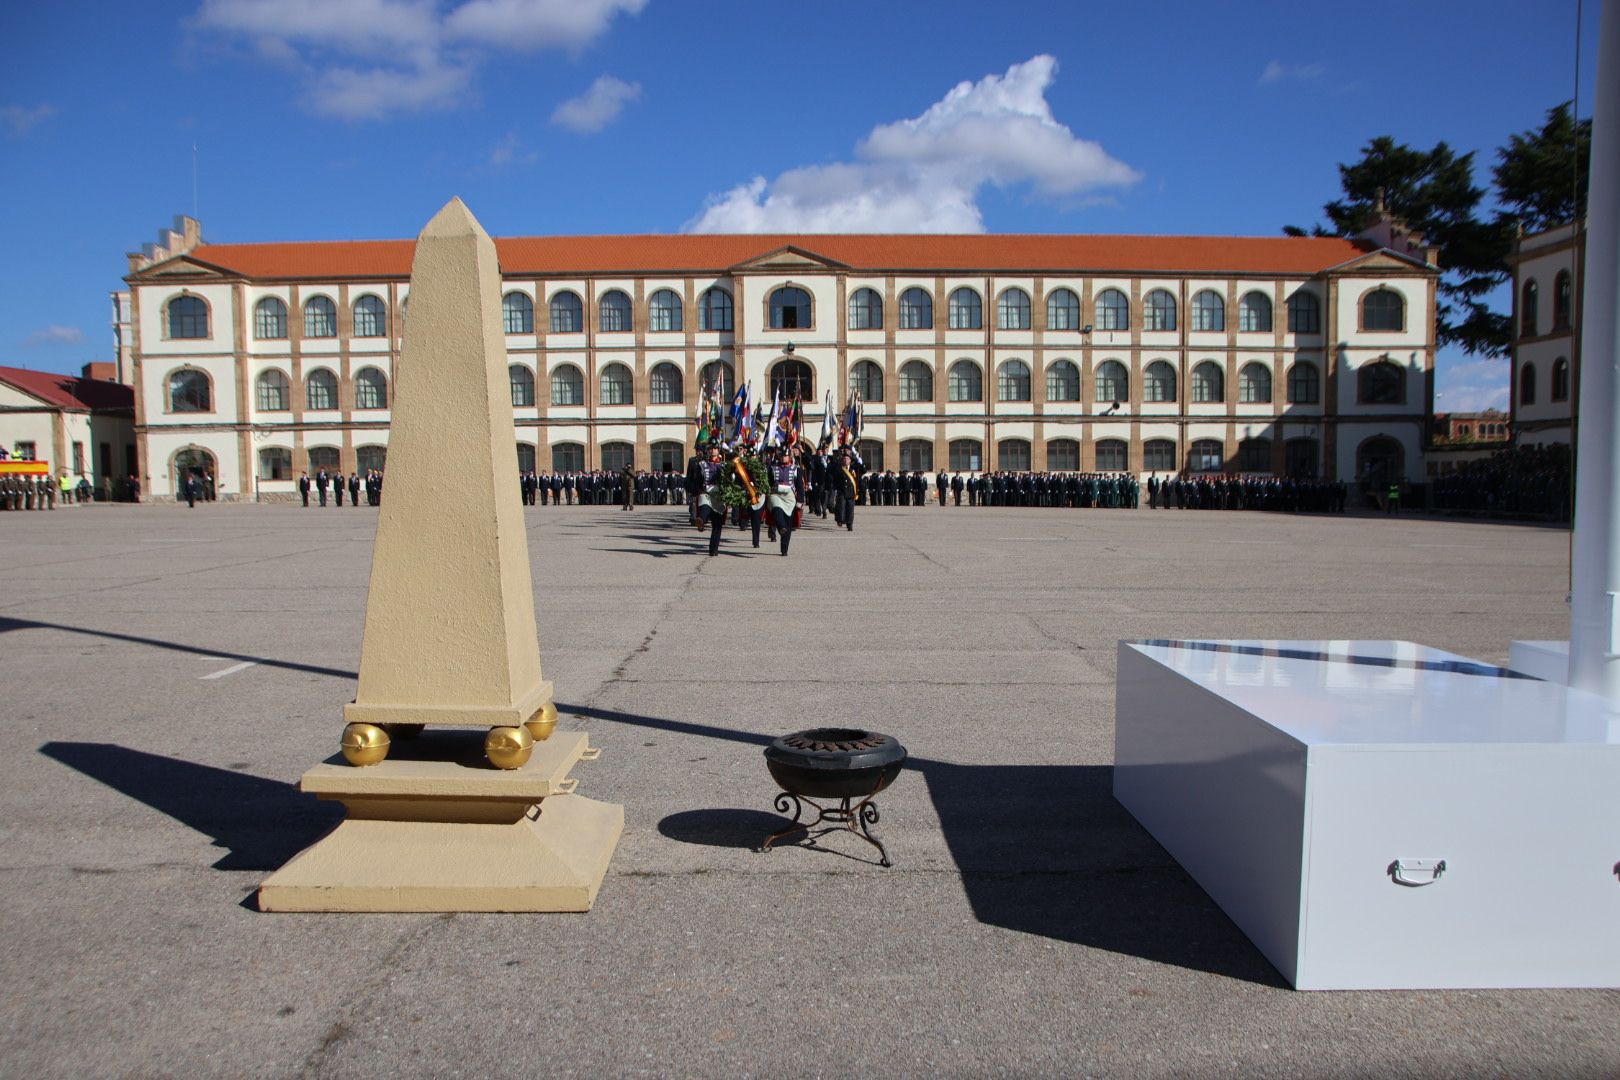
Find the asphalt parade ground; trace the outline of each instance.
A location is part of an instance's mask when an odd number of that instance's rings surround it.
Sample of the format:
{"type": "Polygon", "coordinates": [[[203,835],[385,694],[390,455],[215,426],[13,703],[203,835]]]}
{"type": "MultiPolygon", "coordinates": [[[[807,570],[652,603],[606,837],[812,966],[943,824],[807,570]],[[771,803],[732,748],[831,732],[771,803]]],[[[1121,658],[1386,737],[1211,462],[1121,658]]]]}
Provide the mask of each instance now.
{"type": "Polygon", "coordinates": [[[300,773],[336,750],[357,667],[376,512],[368,508],[92,506],[0,515],[5,587],[0,594],[0,927],[0,1073],[7,1077],[822,1076],[1612,1077],[1620,1074],[1620,991],[1296,993],[1111,795],[1115,641],[1135,637],[1402,638],[1500,663],[1511,639],[1567,637],[1568,534],[1558,529],[1413,517],[1324,517],[1245,512],[861,507],[851,534],[811,518],[785,558],[729,529],[718,558],[675,507],[526,509],[544,672],[554,682],[563,730],[587,730],[603,757],[575,768],[582,794],[625,805],[626,830],[590,915],[281,915],[255,910],[257,883],[335,823],[334,809],[294,790],[300,773]],[[775,734],[823,724],[872,727],[902,740],[912,764],[878,801],[890,870],[853,836],[753,850],[780,823],[760,749],[775,734]]]}

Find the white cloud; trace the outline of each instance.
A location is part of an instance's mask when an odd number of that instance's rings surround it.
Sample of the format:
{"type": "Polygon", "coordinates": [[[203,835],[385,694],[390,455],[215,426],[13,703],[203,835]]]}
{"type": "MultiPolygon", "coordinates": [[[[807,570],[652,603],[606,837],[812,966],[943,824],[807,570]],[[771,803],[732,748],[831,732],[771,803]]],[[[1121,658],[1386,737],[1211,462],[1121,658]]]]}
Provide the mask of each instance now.
{"type": "Polygon", "coordinates": [[[79,328],[59,325],[51,325],[27,335],[22,343],[24,347],[35,347],[47,344],[57,344],[72,345],[81,343],[84,339],[83,332],[79,328]]]}
{"type": "Polygon", "coordinates": [[[1441,350],[1436,361],[1436,391],[1434,408],[1437,413],[1476,412],[1491,408],[1507,411],[1509,401],[1509,365],[1505,359],[1471,357],[1461,350],[1449,347],[1441,350]]]}
{"type": "Polygon", "coordinates": [[[1278,60],[1272,60],[1264,68],[1258,80],[1261,85],[1271,84],[1287,80],[1308,81],[1320,78],[1326,71],[1325,65],[1314,63],[1289,66],[1278,60]]]}
{"type": "Polygon", "coordinates": [[[639,14],[648,0],[470,0],[448,14],[444,26],[451,37],[496,47],[529,50],[548,48],[581,48],[604,33],[617,14],[639,14]]]}
{"type": "Polygon", "coordinates": [[[304,101],[312,111],[353,120],[378,119],[393,113],[449,108],[472,98],[475,74],[487,50],[581,49],[607,31],[617,14],[638,14],[649,0],[465,0],[459,4],[432,0],[204,0],[192,23],[200,29],[245,40],[259,57],[293,72],[305,85],[304,101]]]}
{"type": "Polygon", "coordinates": [[[1054,118],[1045,96],[1058,70],[1052,56],[1041,55],[973,83],[963,81],[918,117],[880,125],[856,146],[854,162],[793,168],[770,182],[760,176],[713,197],[686,227],[691,232],[801,232],[864,231],[893,232],[979,232],[985,229],[976,197],[986,183],[1005,188],[1028,183],[1046,197],[1081,197],[1104,189],[1128,187],[1141,175],[1091,141],[1082,139],[1054,118]]]}
{"type": "Polygon", "coordinates": [[[498,168],[516,164],[526,164],[534,162],[539,157],[537,152],[525,146],[517,132],[510,132],[495,144],[489,153],[488,163],[492,166],[498,168]]]}
{"type": "Polygon", "coordinates": [[[628,83],[604,73],[584,93],[557,106],[551,117],[551,122],[580,133],[593,133],[601,131],[621,113],[626,104],[638,100],[642,93],[640,83],[628,83]]]}
{"type": "Polygon", "coordinates": [[[31,107],[12,105],[0,106],[0,123],[15,136],[22,136],[35,126],[56,113],[56,109],[47,103],[31,107]]]}

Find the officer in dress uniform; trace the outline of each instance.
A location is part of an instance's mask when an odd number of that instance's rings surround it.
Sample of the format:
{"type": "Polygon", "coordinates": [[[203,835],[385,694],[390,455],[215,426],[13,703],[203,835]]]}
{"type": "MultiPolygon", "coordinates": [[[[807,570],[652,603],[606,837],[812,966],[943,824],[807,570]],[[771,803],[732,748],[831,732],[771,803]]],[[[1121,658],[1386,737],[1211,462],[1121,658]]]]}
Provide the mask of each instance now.
{"type": "Polygon", "coordinates": [[[710,529],[708,556],[717,556],[722,531],[726,516],[726,509],[720,493],[720,478],[723,469],[730,466],[723,460],[721,449],[716,443],[708,447],[706,459],[697,464],[701,474],[701,490],[697,502],[697,514],[700,527],[706,524],[710,529]]]}
{"type": "Polygon", "coordinates": [[[845,448],[838,451],[829,466],[828,474],[829,490],[832,499],[835,524],[852,531],[854,509],[861,492],[858,467],[854,464],[849,450],[845,448]]]}
{"type": "Polygon", "coordinates": [[[298,482],[298,490],[301,496],[303,507],[307,508],[309,504],[311,486],[311,481],[307,472],[301,472],[298,482]]]}
{"type": "Polygon", "coordinates": [[[795,515],[803,488],[802,470],[790,453],[780,452],[774,455],[767,469],[767,477],[771,486],[766,499],[766,510],[779,541],[780,555],[787,556],[795,521],[795,515]]]}

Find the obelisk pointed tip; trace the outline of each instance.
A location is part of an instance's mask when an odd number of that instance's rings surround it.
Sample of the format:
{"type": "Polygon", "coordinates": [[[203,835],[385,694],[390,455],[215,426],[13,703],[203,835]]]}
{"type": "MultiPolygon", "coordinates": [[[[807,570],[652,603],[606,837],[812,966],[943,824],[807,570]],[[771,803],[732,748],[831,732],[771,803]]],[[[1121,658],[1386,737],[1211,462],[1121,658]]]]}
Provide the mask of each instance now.
{"type": "Polygon", "coordinates": [[[469,235],[488,236],[482,226],[459,197],[453,197],[430,221],[424,228],[420,238],[465,236],[469,235]]]}

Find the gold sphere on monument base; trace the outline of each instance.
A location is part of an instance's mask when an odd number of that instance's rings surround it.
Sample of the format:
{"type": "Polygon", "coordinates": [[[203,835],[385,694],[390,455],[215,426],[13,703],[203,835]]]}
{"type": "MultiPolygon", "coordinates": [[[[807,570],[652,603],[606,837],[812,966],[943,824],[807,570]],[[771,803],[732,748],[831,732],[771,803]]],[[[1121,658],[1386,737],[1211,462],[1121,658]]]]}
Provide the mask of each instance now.
{"type": "Polygon", "coordinates": [[[554,731],[558,722],[558,711],[554,703],[548,701],[535,715],[525,722],[524,726],[536,742],[545,741],[554,731]]]}
{"type": "Polygon", "coordinates": [[[522,767],[531,757],[535,743],[533,737],[525,726],[508,727],[502,726],[490,729],[485,741],[485,755],[492,765],[499,769],[510,770],[522,767]]]}
{"type": "Polygon", "coordinates": [[[342,755],[352,766],[362,767],[378,764],[387,757],[390,747],[390,737],[385,729],[377,725],[366,723],[351,723],[345,726],[341,742],[342,755]]]}

